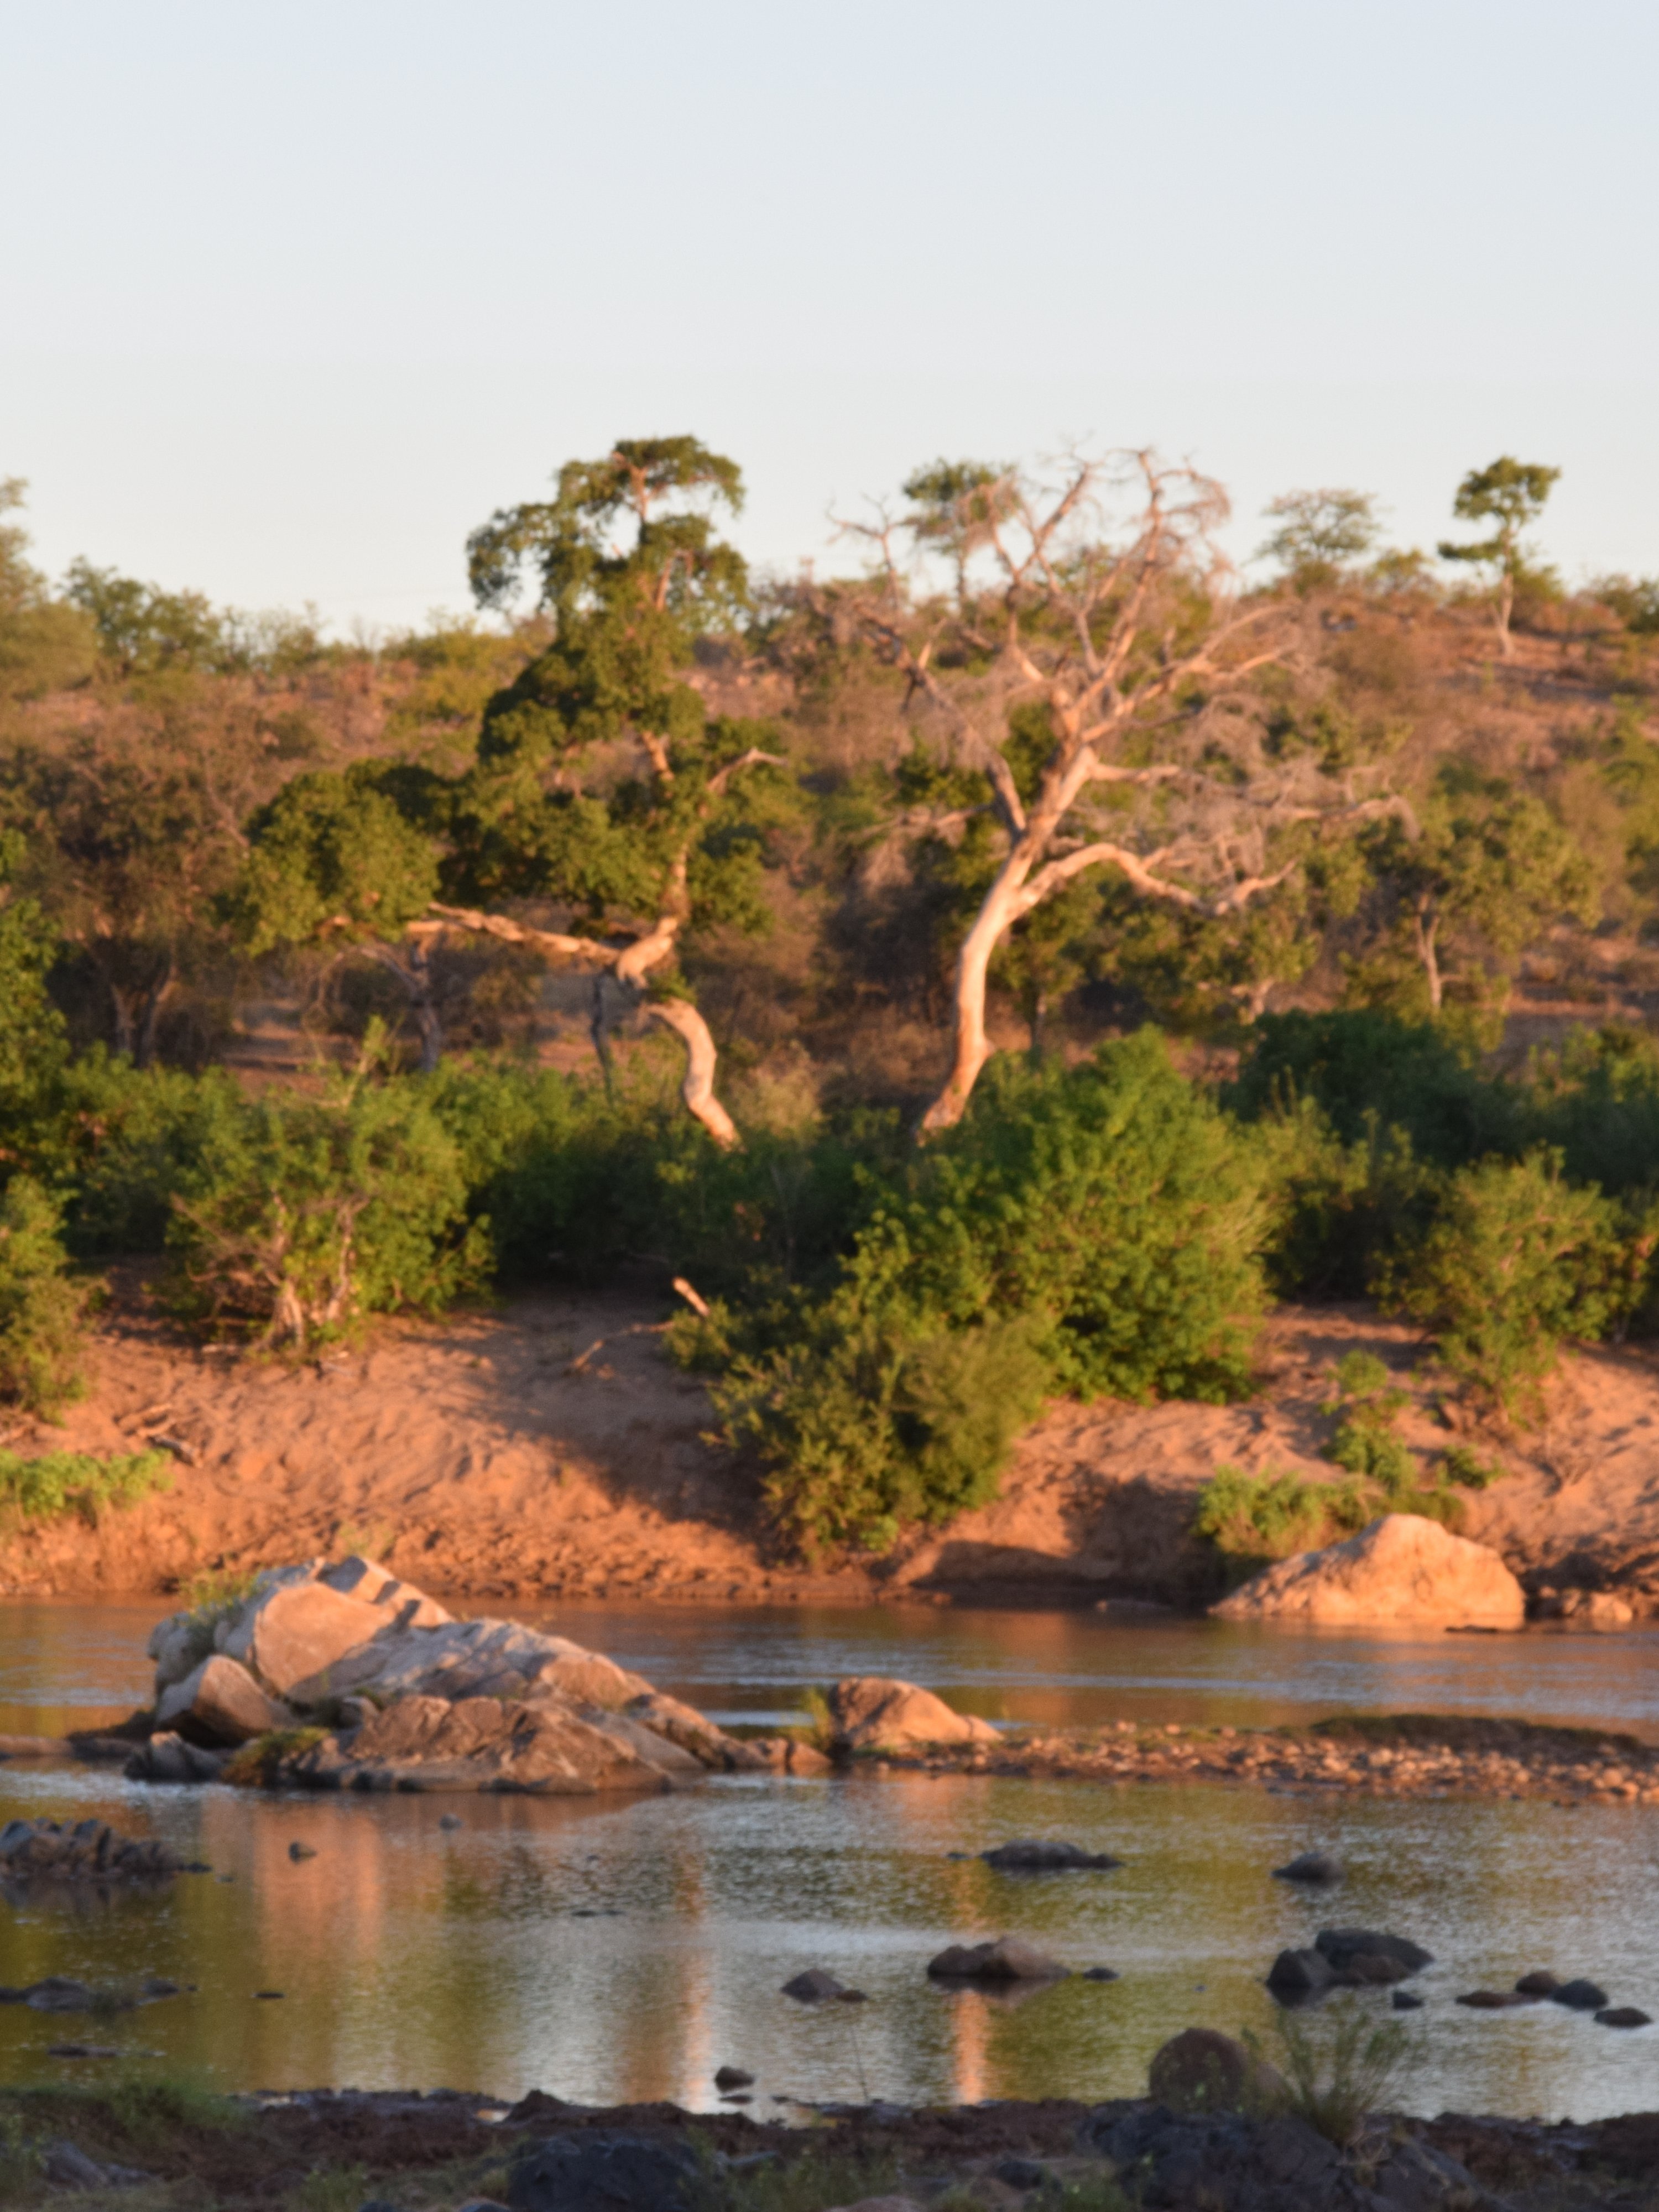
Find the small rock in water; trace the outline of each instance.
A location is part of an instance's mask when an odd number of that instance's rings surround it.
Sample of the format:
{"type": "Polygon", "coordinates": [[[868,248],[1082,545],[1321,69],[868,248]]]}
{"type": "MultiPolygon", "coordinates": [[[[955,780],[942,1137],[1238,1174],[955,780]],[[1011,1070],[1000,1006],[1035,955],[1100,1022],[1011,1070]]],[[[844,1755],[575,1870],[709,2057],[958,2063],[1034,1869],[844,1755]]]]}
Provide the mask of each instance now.
{"type": "Polygon", "coordinates": [[[834,1975],[823,1969],[804,1970],[783,1985],[781,1993],[803,2002],[811,2003],[842,1996],[846,1987],[834,1975]]]}
{"type": "Polygon", "coordinates": [[[1022,1839],[1010,1842],[979,1854],[983,1863],[997,1870],[1030,1872],[1081,1869],[1109,1869],[1119,1867],[1124,1863],[1108,1853],[1091,1854],[1072,1842],[1046,1839],[1022,1839]]]}
{"type": "Polygon", "coordinates": [[[1339,1882],[1344,1879],[1346,1870],[1339,1861],[1325,1852],[1315,1850],[1303,1853],[1285,1866],[1273,1869],[1273,1878],[1292,1882],[1313,1885],[1328,1885],[1339,1882]]]}
{"type": "Polygon", "coordinates": [[[1391,2008],[1397,2011],[1411,2011],[1422,2008],[1425,2002],[1423,1998],[1403,1990],[1396,1989],[1391,1993],[1391,2008]]]}
{"type": "Polygon", "coordinates": [[[1397,1959],[1408,1973],[1414,1973],[1433,1962],[1432,1954],[1407,1939],[1384,1932],[1355,1929],[1322,1929],[1315,1938],[1315,1947],[1338,1972],[1346,1969],[1354,1959],[1363,1956],[1397,1959]]]}
{"type": "Polygon", "coordinates": [[[1337,1977],[1328,1960],[1320,1950],[1310,1948],[1285,1948],[1275,1958],[1267,1977],[1267,1986],[1277,1997],[1293,2001],[1319,1995],[1332,1986],[1337,1977]]]}
{"type": "Polygon", "coordinates": [[[79,2043],[65,2043],[48,2046],[46,2056],[62,2059],[100,2059],[118,2057],[121,2055],[118,2048],[79,2043]]]}
{"type": "Polygon", "coordinates": [[[1523,2008],[1540,2000],[1527,1994],[1517,1991],[1498,1992],[1486,1990],[1480,1990],[1459,1996],[1454,2000],[1458,2004],[1473,2009],[1492,2010],[1523,2008]]]}
{"type": "Polygon", "coordinates": [[[1531,1972],[1522,1977],[1515,1984],[1516,1991],[1521,1995],[1542,1998],[1553,1996],[1560,1986],[1559,1979],[1554,1974],[1545,1970],[1531,1972]]]}
{"type": "Polygon", "coordinates": [[[1626,2006],[1603,2008],[1597,2011],[1595,2016],[1598,2023],[1615,2028],[1634,2028],[1651,2024],[1650,2016],[1637,2008],[1626,2006]]]}
{"type": "Polygon", "coordinates": [[[1103,1966],[1097,1966],[1083,1970],[1079,1978],[1085,1981],[1098,1983],[1109,1983],[1116,1981],[1120,1978],[1117,1971],[1103,1966]]]}
{"type": "Polygon", "coordinates": [[[751,2073],[743,2069],[730,2065],[723,2065],[716,2070],[714,2079],[716,2088],[723,2092],[751,2087],[755,2078],[751,2073]]]}
{"type": "Polygon", "coordinates": [[[262,1990],[254,1993],[256,2001],[271,2001],[283,1999],[285,1992],[276,1990],[262,1990]]]}
{"type": "Polygon", "coordinates": [[[930,1977],[942,1979],[999,1982],[1051,1980],[1067,1977],[1069,1970],[1020,1938],[1008,1937],[970,1946],[951,1945],[933,1958],[926,1970],[930,1977]]]}
{"type": "Polygon", "coordinates": [[[439,1826],[443,1830],[459,1830],[465,1826],[461,1817],[453,1813],[446,1813],[440,1817],[439,1826]]]}
{"type": "Polygon", "coordinates": [[[1610,2004],[1607,1993],[1588,1978],[1576,1978],[1559,1986],[1549,1993],[1551,2001],[1577,2011],[1598,2011],[1610,2004]]]}
{"type": "Polygon", "coordinates": [[[313,1858],[318,1855],[315,1848],[300,1840],[290,1842],[288,1852],[290,1861],[297,1863],[313,1858]]]}

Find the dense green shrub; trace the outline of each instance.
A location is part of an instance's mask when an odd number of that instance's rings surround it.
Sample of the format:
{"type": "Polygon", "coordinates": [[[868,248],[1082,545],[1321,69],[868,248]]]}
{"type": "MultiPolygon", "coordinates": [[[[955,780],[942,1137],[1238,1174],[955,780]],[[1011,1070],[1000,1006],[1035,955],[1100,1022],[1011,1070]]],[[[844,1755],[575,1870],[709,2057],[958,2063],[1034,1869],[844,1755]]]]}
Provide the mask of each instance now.
{"type": "Polygon", "coordinates": [[[24,1520],[51,1520],[75,1511],[92,1520],[104,1505],[127,1506],[172,1486],[171,1462],[166,1451],[150,1450],[104,1457],[62,1450],[31,1458],[0,1450],[0,1508],[24,1520]]]}
{"type": "Polygon", "coordinates": [[[69,1278],[58,1210],[49,1195],[29,1177],[15,1176],[0,1199],[0,1396],[50,1419],[65,1406],[85,1394],[81,1366],[85,1292],[69,1278]]]}
{"type": "Polygon", "coordinates": [[[300,1350],[347,1331],[362,1313],[410,1308],[433,1312],[482,1284],[487,1273],[487,1228],[467,1221],[467,1193],[460,1155],[416,1079],[371,1081],[362,1068],[319,1099],[269,1096],[216,1124],[178,1197],[167,1240],[173,1264],[168,1293],[173,1310],[191,1322],[300,1350]]]}
{"type": "Polygon", "coordinates": [[[1408,1393],[1392,1385],[1386,1365],[1373,1355],[1357,1352],[1346,1355],[1337,1364],[1338,1395],[1323,1409],[1339,1418],[1339,1426],[1324,1455],[1334,1464],[1370,1482],[1389,1497],[1404,1494],[1416,1485],[1417,1459],[1395,1430],[1396,1417],[1408,1401],[1408,1393]]]}
{"type": "Polygon", "coordinates": [[[1434,1333],[1444,1364],[1492,1401],[1511,1411],[1525,1410],[1534,1401],[1537,1384],[1552,1369],[1563,1338],[1597,1339],[1637,1294],[1628,1254],[1620,1242],[1615,1209],[1597,1190],[1573,1187],[1563,1178],[1559,1154],[1540,1150],[1517,1163],[1487,1159],[1453,1177],[1437,1218],[1421,1237],[1400,1249],[1379,1271],[1376,1285],[1386,1309],[1408,1314],[1434,1333]]]}
{"type": "Polygon", "coordinates": [[[1201,1091],[1174,1072],[1160,1038],[1146,1031],[1072,1069],[995,1063],[963,1124],[886,1179],[830,1293],[682,1329],[682,1351],[731,1361],[714,1392],[730,1436],[758,1449],[776,1512],[799,1540],[888,1545],[905,1519],[935,1519],[991,1495],[1009,1443],[1045,1393],[1227,1399],[1249,1388],[1253,1325],[1263,1297],[1258,1254],[1269,1220],[1258,1158],[1201,1091]]]}

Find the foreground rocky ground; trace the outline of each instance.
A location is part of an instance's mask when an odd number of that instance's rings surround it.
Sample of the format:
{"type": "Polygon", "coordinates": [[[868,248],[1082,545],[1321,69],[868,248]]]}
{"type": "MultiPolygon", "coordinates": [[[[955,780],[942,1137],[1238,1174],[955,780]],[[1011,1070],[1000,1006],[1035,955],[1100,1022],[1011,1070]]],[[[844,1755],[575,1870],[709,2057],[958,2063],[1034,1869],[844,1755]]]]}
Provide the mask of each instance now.
{"type": "Polygon", "coordinates": [[[1659,2113],[1637,2113],[1583,2126],[1445,2115],[1428,2122],[1373,2115],[1340,2151],[1304,2118],[1182,2112],[1151,2098],[1093,2106],[1063,2100],[937,2110],[792,2107],[775,2118],[688,2113],[671,2105],[587,2110],[536,2092],[513,2107],[482,2094],[316,2093],[276,2099],[216,2097],[192,2088],[136,2085],[112,2093],[0,2091],[0,2188],[13,2204],[70,2203],[88,2212],[231,2212],[278,2206],[305,2212],[353,2212],[368,2203],[416,2212],[505,2203],[515,2212],[823,2212],[842,2208],[1094,2212],[1644,2212],[1659,2203],[1659,2113]]]}
{"type": "Polygon", "coordinates": [[[1542,1426],[1522,1433],[1476,1432],[1442,1392],[1419,1338],[1362,1307],[1283,1310],[1263,1334],[1261,1395],[1240,1406],[1055,1406],[1022,1438],[996,1504],[909,1539],[890,1559],[810,1569],[768,1545],[751,1477],[707,1439],[711,1412],[702,1384],[672,1368],[660,1347],[661,1307],[645,1300],[548,1298],[517,1302],[496,1314],[377,1323],[362,1345],[300,1367],[244,1360],[191,1343],[168,1328],[136,1276],[121,1279],[94,1345],[93,1392],[58,1431],[14,1424],[11,1449],[123,1450],[156,1437],[177,1455],[173,1492],[128,1511],[9,1531],[0,1553],[0,1587],[11,1593],[170,1592],[206,1571],[241,1571],[305,1552],[368,1550],[425,1587],[481,1599],[568,1597],[732,1602],[898,1601],[1085,1604],[1134,1595],[1189,1607],[1217,1595],[1214,1559],[1189,1534],[1197,1491],[1222,1462],[1330,1479],[1328,1401],[1336,1360],[1357,1348],[1381,1356],[1407,1396],[1401,1431],[1426,1456],[1461,1440],[1508,1470],[1494,1487],[1468,1499],[1465,1534],[1493,1546],[1523,1581],[1534,1613],[1581,1626],[1616,1626],[1659,1608],[1659,1358],[1650,1350],[1603,1350],[1565,1360],[1542,1426]]]}

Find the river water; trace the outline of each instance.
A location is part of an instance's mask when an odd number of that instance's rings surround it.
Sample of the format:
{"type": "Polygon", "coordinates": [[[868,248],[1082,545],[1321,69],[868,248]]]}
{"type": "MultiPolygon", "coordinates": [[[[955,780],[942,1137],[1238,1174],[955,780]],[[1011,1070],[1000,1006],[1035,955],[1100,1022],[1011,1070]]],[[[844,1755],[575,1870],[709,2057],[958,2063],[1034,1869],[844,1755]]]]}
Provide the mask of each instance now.
{"type": "MultiPolygon", "coordinates": [[[[0,1814],[100,1815],[212,1865],[158,1894],[94,1900],[38,1894],[0,1902],[0,1982],[18,1986],[53,1972],[104,1983],[152,1972],[197,1985],[192,1992],[108,2021],[0,2004],[0,2069],[19,2081],[167,2070],[239,2087],[456,2086],[515,2096],[532,2086],[591,2103],[662,2098],[708,2108],[722,2063],[754,2071],[757,2115],[795,2109],[773,2099],[939,2100],[1136,2094],[1158,2043],[1191,2023],[1273,2033],[1262,1974],[1275,1952],[1332,1918],[1396,1929],[1432,1949],[1401,2104],[1577,2118],[1659,2106],[1659,2027],[1622,2034],[1547,2004],[1510,2014],[1469,2013],[1450,1999],[1540,1966],[1598,1978],[1615,2000],[1659,2014],[1659,1812],[1526,1802],[1315,1802],[1253,1790],[1024,1783],[978,1778],[717,1779],[686,1794],[623,1800],[272,1796],[125,1784],[108,1769],[0,1767],[0,1814]],[[1030,1936],[1073,1966],[1111,1966],[1116,1983],[1060,1982],[1012,2004],[929,1985],[924,1964],[946,1941],[1006,1931],[1030,1936]],[[1021,1881],[953,1856],[1021,1835],[1065,1836],[1123,1859],[1120,1870],[1021,1881]],[[1269,1870],[1313,1844],[1338,1850],[1352,1870],[1337,1901],[1301,1897],[1269,1870]],[[870,2003],[807,2009],[778,1994],[785,1979],[817,1964],[867,1991],[870,2003]],[[52,2057],[68,2040],[114,2049],[106,2060],[52,2057]]],[[[1109,1625],[1086,1614],[567,1607],[542,1619],[729,1721],[797,1716],[802,1689],[852,1672],[903,1674],[994,1719],[1270,1722],[1344,1710],[1462,1710],[1612,1723],[1659,1739],[1659,1637],[1389,1638],[1109,1625]]],[[[143,1643],[161,1606],[9,1603],[0,1610],[0,1729],[53,1731],[125,1711],[147,1689],[143,1643]]],[[[1355,2000],[1383,2015],[1386,1991],[1355,2000]]]]}

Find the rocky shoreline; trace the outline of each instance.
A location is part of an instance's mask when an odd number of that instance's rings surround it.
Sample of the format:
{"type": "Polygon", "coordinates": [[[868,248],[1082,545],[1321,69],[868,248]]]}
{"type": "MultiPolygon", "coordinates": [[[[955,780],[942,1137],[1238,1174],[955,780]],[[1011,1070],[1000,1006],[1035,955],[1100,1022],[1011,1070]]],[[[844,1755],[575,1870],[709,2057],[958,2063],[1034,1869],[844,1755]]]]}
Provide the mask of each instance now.
{"type": "Polygon", "coordinates": [[[315,2091],[262,2096],[184,2095],[161,2084],[109,2095],[0,2090],[0,2117],[17,2167],[29,2166],[35,2187],[15,2201],[84,2201],[79,2192],[135,2191],[148,2212],[293,2203],[420,2206],[426,2212],[745,2212],[785,2203],[794,2212],[922,2212],[939,2203],[957,2212],[1076,2207],[1078,2211],[1259,2212],[1560,2212],[1597,2206],[1638,2212],[1659,2202],[1659,2112],[1638,2112],[1584,2124],[1444,2114],[1429,2121],[1384,2113],[1367,2116],[1341,2148],[1294,2112],[1256,2113],[1194,2104],[1170,2067],[1166,2094],[1093,2106],[1062,2100],[945,2108],[793,2104],[774,2119],[656,2104],[593,2109],[536,2091],[514,2103],[480,2093],[315,2091]]]}

